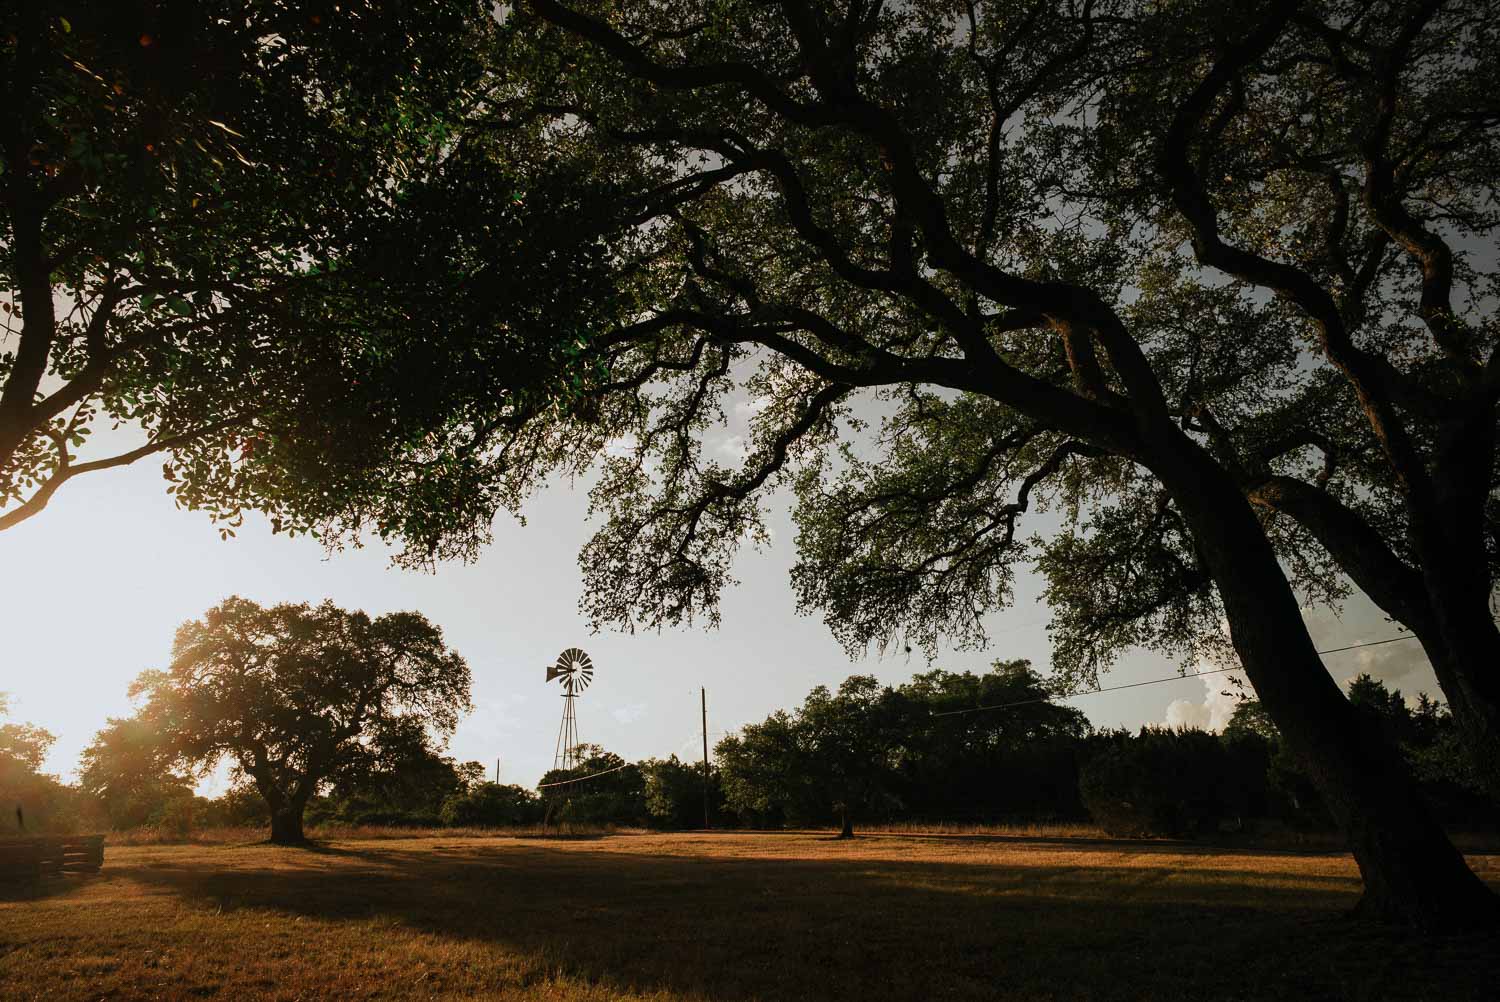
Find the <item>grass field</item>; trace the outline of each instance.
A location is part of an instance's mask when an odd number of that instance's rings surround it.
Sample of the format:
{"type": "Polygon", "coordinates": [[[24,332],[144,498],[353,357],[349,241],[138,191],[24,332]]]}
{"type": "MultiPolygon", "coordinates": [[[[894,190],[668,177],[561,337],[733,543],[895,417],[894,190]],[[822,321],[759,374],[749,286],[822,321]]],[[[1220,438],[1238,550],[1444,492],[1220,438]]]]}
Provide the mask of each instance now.
{"type": "MultiPolygon", "coordinates": [[[[1492,999],[1500,997],[1500,937],[1476,935],[1424,940],[1349,922],[1341,915],[1356,900],[1358,876],[1346,855],[1222,849],[1077,838],[872,834],[842,843],[820,833],[603,834],[568,838],[444,836],[335,840],[304,851],[250,843],[109,848],[102,876],[50,879],[29,890],[0,888],[0,997],[7,999],[454,999],[1049,999],[1492,999]]],[[[1500,884],[1500,856],[1476,855],[1470,860],[1490,881],[1500,884]]]]}

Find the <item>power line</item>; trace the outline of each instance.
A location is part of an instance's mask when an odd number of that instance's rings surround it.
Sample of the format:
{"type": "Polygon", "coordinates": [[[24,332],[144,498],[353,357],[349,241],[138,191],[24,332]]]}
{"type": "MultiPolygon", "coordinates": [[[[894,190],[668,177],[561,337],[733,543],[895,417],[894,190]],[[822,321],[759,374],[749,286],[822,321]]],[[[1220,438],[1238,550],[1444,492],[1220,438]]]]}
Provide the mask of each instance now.
{"type": "Polygon", "coordinates": [[[1400,636],[1338,648],[1315,652],[1319,654],[1326,654],[1337,653],[1354,649],[1373,646],[1406,640],[1416,639],[1416,635],[1412,634],[1400,636]]]}
{"type": "Polygon", "coordinates": [[[988,705],[964,709],[930,713],[932,717],[966,714],[976,712],[1001,709],[1047,702],[1056,699],[1064,699],[1143,686],[1232,671],[1243,670],[1235,667],[1178,675],[1103,688],[1082,690],[1001,704],[988,705]]]}
{"type": "Polygon", "coordinates": [[[566,785],[593,779],[607,774],[620,771],[626,768],[630,767],[631,763],[626,763],[619,766],[604,770],[581,777],[549,783],[538,783],[538,789],[566,785]]]}
{"type": "MultiPolygon", "coordinates": [[[[1240,666],[1178,675],[1109,687],[1082,690],[1007,703],[931,713],[930,717],[937,717],[1003,709],[1046,702],[1056,699],[1066,699],[1078,696],[1102,693],[1234,671],[1242,671],[1240,666]]],[[[1314,652],[1320,655],[1336,653],[1416,638],[1414,634],[1401,636],[1314,652]]]]}

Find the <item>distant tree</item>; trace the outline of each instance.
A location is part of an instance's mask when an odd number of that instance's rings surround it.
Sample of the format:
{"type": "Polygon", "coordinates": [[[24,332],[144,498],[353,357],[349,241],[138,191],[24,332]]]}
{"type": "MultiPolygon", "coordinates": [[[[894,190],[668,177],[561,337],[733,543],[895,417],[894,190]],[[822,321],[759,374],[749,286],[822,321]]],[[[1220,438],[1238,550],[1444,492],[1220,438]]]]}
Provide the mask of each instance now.
{"type": "Polygon", "coordinates": [[[270,820],[269,811],[265,800],[251,784],[241,781],[233,784],[221,795],[207,802],[200,811],[200,823],[206,826],[243,827],[268,825],[270,820]]]}
{"type": "Polygon", "coordinates": [[[80,756],[79,785],[82,792],[102,805],[112,827],[119,829],[130,828],[163,821],[170,813],[182,814],[184,801],[190,805],[194,795],[191,777],[180,766],[168,742],[152,723],[139,717],[111,718],[80,756]]]}
{"type": "Polygon", "coordinates": [[[813,751],[798,720],[785,711],[778,710],[761,722],[746,725],[734,734],[727,735],[715,745],[714,757],[718,765],[727,808],[748,824],[773,826],[821,821],[830,806],[818,786],[812,761],[813,751]]]}
{"type": "Polygon", "coordinates": [[[1249,698],[1238,702],[1224,730],[1224,735],[1232,739],[1246,735],[1255,735],[1273,742],[1279,741],[1280,733],[1262,704],[1257,699],[1249,698]]]}
{"type": "MultiPolygon", "coordinates": [[[[75,812],[67,790],[55,777],[41,771],[47,754],[56,739],[54,735],[40,727],[25,723],[0,723],[0,830],[15,831],[23,823],[26,831],[45,831],[67,826],[75,812]]],[[[8,713],[9,704],[5,694],[0,692],[0,717],[8,713]]]]}
{"type": "Polygon", "coordinates": [[[960,817],[970,813],[994,815],[1077,815],[1082,809],[1077,797],[1074,744],[1090,730],[1083,712],[1055,702],[1051,688],[1026,660],[997,661],[983,674],[932,671],[896,688],[893,696],[901,703],[903,737],[899,756],[900,786],[908,810],[931,816],[960,817]]]}
{"type": "Polygon", "coordinates": [[[596,745],[584,744],[577,747],[581,761],[574,769],[550,770],[542,776],[540,784],[563,783],[567,785],[540,786],[540,796],[551,820],[581,822],[597,824],[642,825],[648,821],[645,780],[640,766],[627,763],[623,758],[596,745]]]}
{"type": "Polygon", "coordinates": [[[1390,690],[1383,681],[1375,679],[1367,673],[1361,673],[1348,683],[1348,697],[1351,704],[1376,720],[1387,738],[1399,744],[1406,744],[1414,735],[1414,725],[1411,711],[1399,690],[1390,690]]]}
{"type": "Polygon", "coordinates": [[[537,794],[520,786],[485,782],[479,782],[452,796],[442,805],[441,814],[443,824],[455,827],[496,827],[528,824],[541,820],[543,809],[541,801],[537,794]]]}
{"type": "Polygon", "coordinates": [[[234,775],[250,781],[268,804],[273,843],[303,843],[302,818],[307,803],[320,788],[347,770],[363,768],[385,735],[408,734],[413,725],[451,734],[460,713],[470,708],[470,670],[462,658],[444,645],[440,631],[416,612],[397,612],[374,618],[332,605],[281,604],[267,609],[243,598],[231,598],[178,629],[168,670],[144,672],[131,687],[131,696],[145,699],[137,719],[160,733],[171,760],[202,774],[227,757],[234,775]]]}
{"type": "MultiPolygon", "coordinates": [[[[645,796],[646,808],[655,825],[676,829],[700,829],[705,823],[705,787],[702,763],[682,762],[673,754],[665,759],[647,759],[638,763],[645,781],[645,796]]],[[[708,809],[710,821],[722,816],[724,801],[719,770],[711,767],[708,778],[708,809]]]]}
{"type": "Polygon", "coordinates": [[[27,723],[7,723],[0,726],[0,761],[34,772],[39,771],[51,746],[57,737],[44,729],[27,723]]]}
{"type": "Polygon", "coordinates": [[[443,804],[451,797],[466,791],[468,784],[453,759],[443,756],[424,722],[414,716],[400,716],[374,731],[358,753],[332,777],[332,788],[323,809],[327,817],[352,824],[411,824],[438,825],[443,804]]]}
{"type": "Polygon", "coordinates": [[[853,837],[856,818],[899,806],[892,781],[898,749],[906,738],[893,711],[888,689],[883,689],[873,676],[849,676],[833,693],[821,686],[813,689],[797,713],[797,725],[802,734],[802,744],[808,753],[804,764],[838,817],[841,838],[853,837]]]}
{"type": "Polygon", "coordinates": [[[1231,761],[1218,737],[1200,730],[1145,727],[1136,735],[1120,732],[1102,736],[1097,749],[1080,770],[1080,789],[1091,816],[1110,835],[1129,837],[1156,836],[1182,836],[1212,833],[1223,819],[1245,813],[1236,795],[1237,778],[1230,774],[1231,761]]]}
{"type": "Polygon", "coordinates": [[[985,675],[931,671],[895,688],[881,686],[869,676],[850,676],[834,692],[820,686],[792,713],[781,711],[722,740],[716,748],[727,808],[749,822],[764,824],[820,822],[833,813],[843,834],[852,832],[856,817],[910,810],[936,818],[988,813],[1079,813],[1073,746],[1089,729],[1081,711],[1053,703],[1050,691],[1027,661],[999,661],[985,675]]]}

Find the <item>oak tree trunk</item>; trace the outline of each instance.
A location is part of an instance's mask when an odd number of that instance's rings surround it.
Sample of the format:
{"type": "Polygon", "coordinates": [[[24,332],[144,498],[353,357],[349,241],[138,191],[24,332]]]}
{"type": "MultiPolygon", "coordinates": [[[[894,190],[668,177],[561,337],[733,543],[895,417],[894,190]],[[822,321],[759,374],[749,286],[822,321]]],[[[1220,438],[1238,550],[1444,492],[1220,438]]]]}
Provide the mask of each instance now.
{"type": "Polygon", "coordinates": [[[1463,749],[1473,768],[1474,779],[1493,800],[1500,802],[1500,691],[1500,635],[1485,609],[1484,621],[1467,630],[1455,631],[1457,638],[1453,641],[1434,630],[1414,630],[1431,664],[1461,737],[1463,749]]]}
{"type": "Polygon", "coordinates": [[[1294,594],[1256,518],[1231,479],[1197,445],[1182,439],[1176,449],[1163,450],[1152,465],[1180,508],[1222,600],[1234,647],[1254,689],[1294,755],[1299,758],[1347,837],[1363,879],[1364,893],[1357,912],[1368,917],[1434,930],[1500,923],[1500,901],[1477,877],[1430,814],[1397,750],[1350,704],[1323,665],[1308,634],[1294,594]]]}
{"type": "Polygon", "coordinates": [[[1441,428],[1431,479],[1430,509],[1424,518],[1414,518],[1412,537],[1421,561],[1423,581],[1433,620],[1417,631],[1432,664],[1480,783],[1492,797],[1500,801],[1500,633],[1490,607],[1492,581],[1486,516],[1495,456],[1495,425],[1493,404],[1477,407],[1471,417],[1441,428]]]}
{"type": "Polygon", "coordinates": [[[271,832],[270,841],[275,844],[284,845],[300,845],[306,843],[303,827],[303,804],[284,803],[280,810],[273,810],[271,814],[271,832]]]}

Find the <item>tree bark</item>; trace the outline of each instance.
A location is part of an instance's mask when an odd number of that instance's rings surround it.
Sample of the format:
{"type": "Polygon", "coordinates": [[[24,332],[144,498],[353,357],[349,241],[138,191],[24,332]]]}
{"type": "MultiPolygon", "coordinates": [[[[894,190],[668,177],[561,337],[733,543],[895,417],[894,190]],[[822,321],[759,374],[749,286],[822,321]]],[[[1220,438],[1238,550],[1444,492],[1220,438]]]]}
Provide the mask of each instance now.
{"type": "Polygon", "coordinates": [[[1251,509],[1234,482],[1201,448],[1183,435],[1172,447],[1154,450],[1150,465],[1172,494],[1192,532],[1223,603],[1234,647],[1256,692],[1346,834],[1365,885],[1357,914],[1428,930],[1463,929],[1500,924],[1500,901],[1477,877],[1430,814],[1397,750],[1355,711],[1326,670],[1308,634],[1293,591],[1251,509]]]}
{"type": "Polygon", "coordinates": [[[852,813],[848,809],[847,805],[841,805],[841,829],[838,838],[843,839],[852,838],[854,834],[852,813]]]}
{"type": "MultiPolygon", "coordinates": [[[[1481,511],[1450,510],[1446,517],[1429,516],[1427,533],[1420,548],[1420,567],[1415,569],[1399,558],[1364,519],[1319,489],[1290,477],[1272,477],[1249,491],[1251,501],[1288,515],[1313,534],[1355,584],[1384,612],[1411,630],[1423,646],[1443,694],[1463,736],[1463,746],[1481,786],[1500,802],[1500,636],[1488,604],[1491,585],[1481,511]],[[1446,523],[1447,532],[1438,532],[1431,523],[1446,523]]],[[[1488,471],[1489,461],[1476,459],[1476,465],[1488,471]]]]}
{"type": "Polygon", "coordinates": [[[273,844],[284,845],[303,845],[307,842],[303,829],[303,804],[286,802],[278,809],[273,809],[271,816],[271,833],[270,840],[273,844]]]}
{"type": "Polygon", "coordinates": [[[1500,632],[1490,614],[1485,592],[1469,596],[1455,596],[1444,606],[1435,606],[1436,623],[1414,631],[1430,662],[1462,737],[1464,748],[1473,767],[1476,780],[1489,796],[1500,803],[1500,632]]]}

